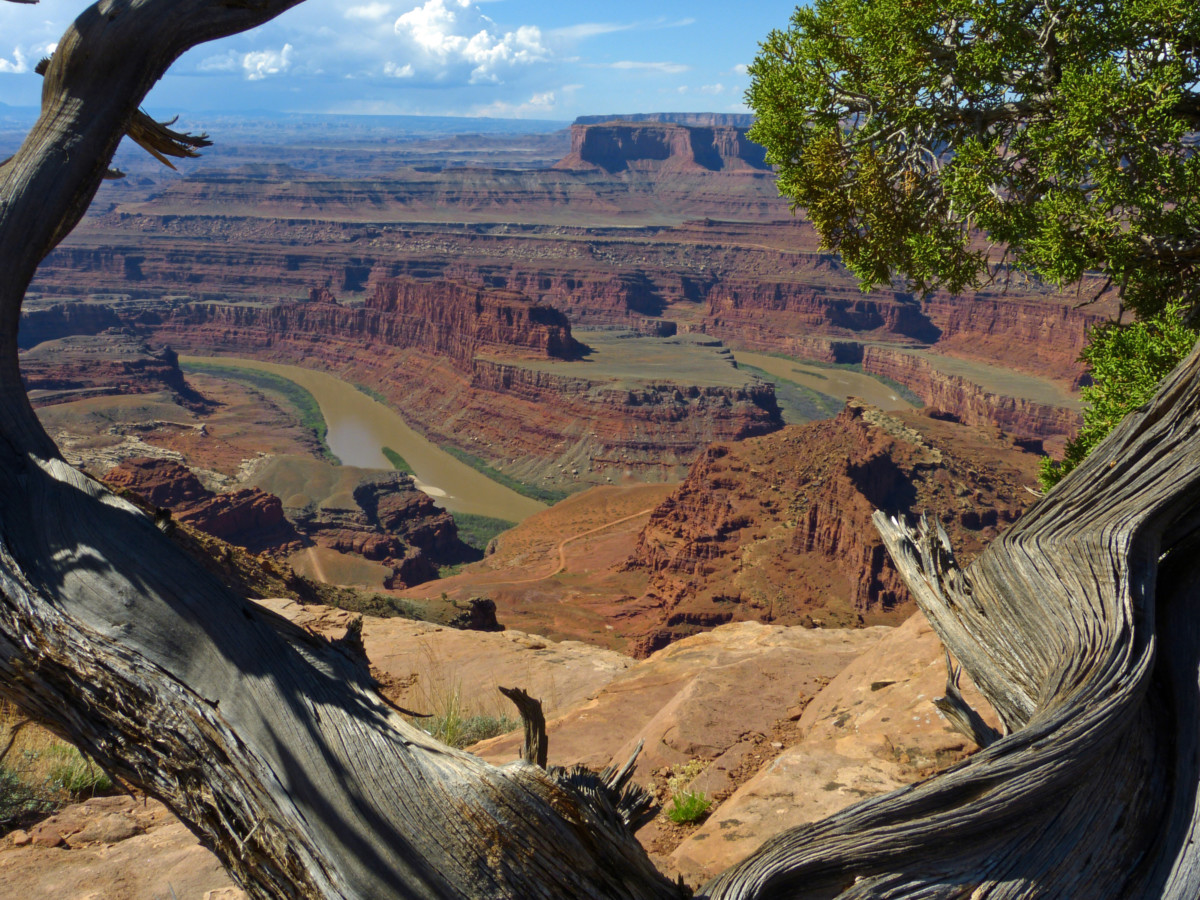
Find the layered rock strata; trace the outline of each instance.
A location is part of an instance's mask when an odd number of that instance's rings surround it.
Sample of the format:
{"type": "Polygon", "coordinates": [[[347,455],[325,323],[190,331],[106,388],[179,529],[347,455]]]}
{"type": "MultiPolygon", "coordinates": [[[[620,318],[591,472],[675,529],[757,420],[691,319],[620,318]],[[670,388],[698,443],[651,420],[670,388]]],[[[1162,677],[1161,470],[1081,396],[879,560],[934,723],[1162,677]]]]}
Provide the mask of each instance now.
{"type": "Polygon", "coordinates": [[[909,388],[929,406],[945,412],[962,423],[980,427],[997,426],[1021,439],[1061,444],[1064,438],[1074,435],[1082,423],[1082,416],[1078,409],[1054,405],[991,391],[962,376],[940,370],[928,360],[910,353],[878,347],[867,347],[864,351],[862,365],[865,372],[884,376],[909,388]]]}
{"type": "Polygon", "coordinates": [[[927,513],[942,522],[962,560],[968,560],[1035,499],[1024,487],[1036,484],[1037,459],[999,432],[986,433],[916,413],[886,414],[852,401],[835,420],[785,428],[778,433],[736,444],[714,444],[697,461],[684,484],[652,514],[627,565],[651,576],[647,593],[629,606],[639,614],[642,631],[634,652],[641,656],[684,636],[730,621],[748,619],[789,624],[845,625],[896,621],[912,611],[911,601],[869,519],[877,509],[908,517],[927,513]]]}
{"type": "Polygon", "coordinates": [[[169,391],[186,406],[203,407],[204,401],[187,383],[179,366],[177,354],[167,346],[153,351],[144,338],[114,328],[97,335],[77,335],[44,341],[21,353],[20,362],[23,382],[36,407],[100,396],[140,394],[169,391]]]}
{"type": "Polygon", "coordinates": [[[765,149],[749,140],[743,128],[727,125],[707,125],[615,120],[597,124],[575,124],[571,126],[571,151],[555,168],[571,170],[601,169],[609,174],[633,170],[665,174],[675,172],[711,172],[764,171],[769,169],[765,159],[765,149]]]}
{"type": "MultiPolygon", "coordinates": [[[[614,480],[635,473],[652,481],[678,477],[707,443],[771,432],[782,424],[772,385],[748,375],[738,376],[727,354],[704,350],[720,373],[697,373],[698,383],[663,377],[593,375],[586,363],[549,370],[533,363],[583,355],[562,314],[508,292],[402,280],[381,283],[365,307],[345,306],[316,290],[309,301],[267,305],[187,303],[133,306],[130,322],[154,339],[196,351],[238,354],[325,369],[380,392],[415,426],[438,442],[456,444],[493,461],[500,456],[516,478],[563,487],[614,480]]],[[[697,348],[716,343],[706,338],[697,348]]]]}

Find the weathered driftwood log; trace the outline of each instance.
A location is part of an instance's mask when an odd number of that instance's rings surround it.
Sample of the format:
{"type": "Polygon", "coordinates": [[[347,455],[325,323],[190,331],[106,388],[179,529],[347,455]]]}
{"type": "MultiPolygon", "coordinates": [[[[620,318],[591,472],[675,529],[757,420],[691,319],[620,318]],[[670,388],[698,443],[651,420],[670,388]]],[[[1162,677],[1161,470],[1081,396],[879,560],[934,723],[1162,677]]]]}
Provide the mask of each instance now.
{"type": "MultiPolygon", "coordinates": [[[[594,775],[559,777],[525,763],[499,769],[435,742],[382,703],[351,656],[233,595],[172,545],[148,517],[65,464],[37,421],[20,385],[16,336],[22,298],[39,262],[77,223],[104,177],[120,137],[136,127],[138,103],[171,62],[196,43],[255,26],[300,0],[101,0],[71,26],[46,70],[41,117],[16,156],[0,165],[0,691],[90,753],[112,773],[168,802],[254,897],[673,897],[683,892],[658,875],[594,775]]],[[[1008,734],[938,778],[851,807],[830,819],[783,834],[704,888],[707,897],[1197,897],[1200,871],[1196,863],[1200,636],[1200,581],[1194,561],[1200,517],[1200,360],[1193,354],[1147,409],[1131,418],[1082,467],[963,573],[939,532],[876,518],[886,542],[935,628],[1000,714],[1008,734]]],[[[625,770],[598,781],[625,782],[625,770]]]]}

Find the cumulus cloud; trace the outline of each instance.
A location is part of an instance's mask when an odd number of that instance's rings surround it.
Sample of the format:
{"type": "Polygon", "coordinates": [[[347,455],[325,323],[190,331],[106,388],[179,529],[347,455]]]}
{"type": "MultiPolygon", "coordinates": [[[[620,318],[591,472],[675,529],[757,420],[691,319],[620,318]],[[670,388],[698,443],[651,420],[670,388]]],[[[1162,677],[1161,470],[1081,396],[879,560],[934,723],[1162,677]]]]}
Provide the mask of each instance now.
{"type": "Polygon", "coordinates": [[[0,73],[17,74],[23,74],[29,70],[26,57],[19,47],[13,49],[13,59],[10,60],[0,57],[0,73]]]}
{"type": "Polygon", "coordinates": [[[458,70],[465,74],[470,83],[501,82],[505,71],[550,59],[551,54],[543,41],[541,30],[534,26],[524,25],[510,31],[504,31],[491,19],[483,14],[473,0],[427,0],[423,4],[400,16],[395,23],[395,31],[411,55],[411,59],[418,69],[437,78],[451,79],[458,70]]]}
{"type": "Polygon", "coordinates": [[[395,63],[387,62],[384,67],[384,74],[390,77],[401,78],[410,78],[414,76],[415,70],[411,64],[406,64],[398,67],[395,63]]]}
{"type": "Polygon", "coordinates": [[[734,66],[732,71],[736,74],[743,75],[748,75],[748,64],[741,63],[734,66]]]}
{"type": "Polygon", "coordinates": [[[280,51],[268,50],[256,51],[245,54],[242,60],[242,66],[248,80],[255,81],[286,72],[291,68],[293,49],[291,43],[286,43],[280,51]]]}

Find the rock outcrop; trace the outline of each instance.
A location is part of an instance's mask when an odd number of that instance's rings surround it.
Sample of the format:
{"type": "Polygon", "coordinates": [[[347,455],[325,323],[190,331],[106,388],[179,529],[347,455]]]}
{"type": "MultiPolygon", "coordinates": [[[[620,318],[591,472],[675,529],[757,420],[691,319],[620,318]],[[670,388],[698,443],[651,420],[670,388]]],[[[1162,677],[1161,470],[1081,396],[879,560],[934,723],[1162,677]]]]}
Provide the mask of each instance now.
{"type": "Polygon", "coordinates": [[[20,360],[23,382],[36,407],[97,396],[141,394],[168,391],[186,406],[202,409],[206,403],[187,383],[179,367],[177,354],[168,346],[153,351],[144,338],[122,329],[112,329],[93,335],[76,335],[46,340],[21,353],[20,360]]]}
{"type": "Polygon", "coordinates": [[[572,124],[571,129],[571,151],[555,168],[577,170],[600,169],[610,174],[634,170],[664,176],[672,173],[766,171],[765,148],[750,141],[743,128],[726,125],[677,124],[658,121],[615,120],[597,124],[572,124]]]}
{"type": "Polygon", "coordinates": [[[105,475],[104,480],[116,490],[130,491],[138,495],[150,506],[168,510],[179,520],[217,538],[254,552],[295,550],[301,546],[301,537],[285,518],[282,503],[278,497],[254,488],[247,488],[219,494],[207,489],[187,467],[168,458],[134,458],[126,460],[105,475]]]}
{"type": "Polygon", "coordinates": [[[869,519],[876,509],[909,516],[927,513],[941,520],[962,559],[967,561],[1034,499],[1023,487],[1036,483],[1037,459],[997,432],[986,433],[917,413],[886,414],[853,401],[835,420],[799,426],[736,444],[714,444],[698,459],[685,483],[653,513],[627,566],[650,573],[648,593],[630,606],[641,618],[643,631],[634,653],[642,656],[681,637],[725,622],[748,619],[789,624],[851,625],[857,622],[894,622],[910,614],[912,603],[869,519]]]}
{"type": "MultiPolygon", "coordinates": [[[[946,663],[939,640],[922,616],[917,615],[889,633],[847,666],[808,704],[799,720],[795,740],[719,806],[708,820],[694,830],[661,866],[673,876],[681,875],[690,883],[701,883],[761,846],[766,839],[786,829],[823,818],[859,800],[911,784],[949,766],[977,749],[971,741],[950,729],[930,700],[945,693],[946,663]]],[[[962,684],[965,699],[995,727],[999,722],[965,677],[962,684]]],[[[720,779],[715,763],[693,781],[694,789],[703,790],[720,779]]]]}
{"type": "Polygon", "coordinates": [[[176,461],[160,458],[127,459],[104,476],[113,489],[133,491],[152,507],[170,510],[179,521],[250,551],[284,555],[313,544],[378,563],[392,569],[391,586],[404,587],[437,578],[439,565],[460,560],[465,551],[451,516],[415,487],[410,475],[330,466],[315,460],[273,460],[259,476],[263,481],[286,484],[300,477],[309,493],[299,493],[294,484],[282,501],[276,494],[254,487],[218,494],[208,490],[190,470],[176,461]]]}

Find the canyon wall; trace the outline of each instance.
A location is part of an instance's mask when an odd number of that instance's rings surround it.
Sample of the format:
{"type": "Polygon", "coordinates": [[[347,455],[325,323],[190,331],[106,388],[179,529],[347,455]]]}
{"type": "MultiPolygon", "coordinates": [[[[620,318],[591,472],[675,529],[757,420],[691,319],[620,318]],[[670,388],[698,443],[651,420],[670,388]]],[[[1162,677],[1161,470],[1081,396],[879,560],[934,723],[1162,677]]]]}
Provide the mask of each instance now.
{"type": "Polygon", "coordinates": [[[962,423],[979,427],[997,426],[1018,438],[1047,441],[1056,444],[1075,434],[1083,420],[1078,410],[989,391],[967,378],[939,370],[927,360],[909,352],[881,347],[865,347],[861,366],[866,372],[887,377],[910,388],[929,406],[945,412],[962,423]]]}
{"type": "Polygon", "coordinates": [[[212,348],[267,348],[279,341],[315,342],[357,340],[399,349],[415,348],[450,359],[467,369],[479,351],[567,359],[578,357],[584,348],[572,338],[569,324],[561,312],[532,303],[517,293],[472,288],[445,282],[419,282],[391,280],[380,283],[364,305],[352,307],[339,304],[327,290],[313,289],[309,301],[262,306],[223,304],[184,304],[168,309],[154,328],[156,339],[194,347],[197,333],[221,338],[212,348]]]}
{"type": "Polygon", "coordinates": [[[853,401],[836,419],[786,429],[737,444],[715,443],[697,460],[684,484],[651,515],[627,567],[650,574],[648,594],[629,606],[645,618],[635,646],[642,655],[679,638],[730,621],[749,619],[776,623],[842,626],[899,622],[912,611],[912,602],[869,519],[876,509],[910,516],[927,513],[942,522],[962,562],[967,561],[1035,499],[1024,486],[1036,484],[1037,458],[1004,437],[916,413],[887,414],[853,401]]]}
{"type": "MultiPolygon", "coordinates": [[[[536,367],[532,362],[581,355],[561,312],[531,303],[509,292],[477,290],[427,282],[386,282],[363,307],[342,306],[318,289],[309,301],[274,305],[169,303],[131,305],[130,324],[155,341],[189,351],[248,355],[263,359],[320,368],[380,392],[414,426],[438,443],[454,443],[520,479],[564,488],[616,480],[631,475],[655,481],[682,477],[691,462],[707,443],[771,432],[782,424],[772,385],[749,376],[732,378],[737,384],[636,377],[632,380],[590,376],[586,363],[551,372],[536,367]]],[[[714,358],[718,365],[735,374],[727,359],[714,358]]]]}

